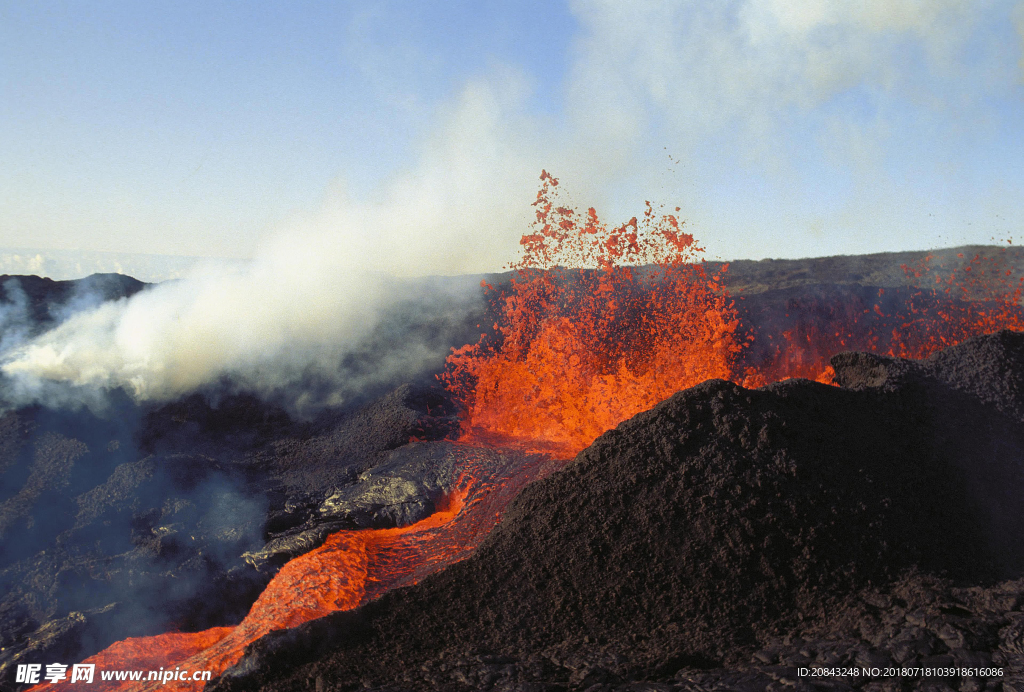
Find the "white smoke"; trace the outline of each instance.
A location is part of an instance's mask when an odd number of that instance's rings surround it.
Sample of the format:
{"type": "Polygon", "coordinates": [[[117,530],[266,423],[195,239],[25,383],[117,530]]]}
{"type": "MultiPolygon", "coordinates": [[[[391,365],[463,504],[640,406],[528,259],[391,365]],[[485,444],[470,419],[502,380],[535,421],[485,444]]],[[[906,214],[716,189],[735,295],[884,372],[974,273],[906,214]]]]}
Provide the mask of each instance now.
{"type": "MultiPolygon", "coordinates": [[[[265,392],[301,383],[311,372],[338,381],[338,361],[361,346],[390,307],[404,298],[402,284],[385,275],[451,274],[495,270],[515,258],[518,238],[527,228],[542,167],[562,178],[580,205],[635,213],[644,198],[684,205],[683,216],[708,224],[724,218],[721,181],[734,168],[773,179],[771,207],[791,216],[779,219],[759,218],[757,204],[748,199],[746,216],[729,217],[733,239],[701,238],[725,256],[758,256],[773,242],[778,257],[828,242],[825,229],[843,225],[850,243],[894,242],[887,208],[915,210],[913,198],[898,199],[883,172],[888,151],[904,137],[931,137],[939,150],[946,134],[961,127],[986,128],[980,102],[1016,87],[1020,79],[1024,4],[951,0],[675,0],[623,3],[609,0],[572,3],[580,24],[564,89],[564,112],[558,119],[530,113],[530,76],[503,65],[467,84],[438,117],[439,125],[422,144],[416,166],[395,172],[389,182],[365,198],[352,199],[342,178],[328,193],[321,208],[293,219],[266,243],[250,267],[201,267],[186,278],[74,316],[55,329],[7,353],[2,370],[21,398],[33,398],[55,381],[91,388],[126,387],[141,399],[168,399],[226,378],[265,392]],[[800,210],[803,196],[794,161],[825,161],[849,181],[844,197],[827,209],[800,210]],[[978,30],[1006,25],[994,44],[978,50],[978,30]],[[665,174],[676,159],[682,172],[665,174]]],[[[392,373],[439,355],[420,343],[393,343],[382,369],[392,373]]]]}
{"type": "Polygon", "coordinates": [[[140,399],[163,399],[179,395],[223,377],[250,377],[258,371],[283,379],[296,376],[295,367],[323,365],[372,329],[386,290],[381,278],[328,269],[313,252],[303,257],[264,257],[244,271],[207,270],[182,281],[163,284],[132,297],[79,313],[47,333],[10,353],[3,371],[25,390],[37,380],[63,381],[78,387],[126,387],[140,399]]]}
{"type": "Polygon", "coordinates": [[[354,374],[339,367],[347,355],[363,350],[380,321],[403,301],[415,299],[442,317],[446,310],[465,315],[480,292],[461,283],[437,291],[432,303],[396,275],[454,274],[491,267],[496,257],[511,258],[529,216],[537,178],[517,144],[526,134],[514,132],[522,123],[509,115],[522,102],[524,86],[516,72],[505,71],[499,85],[478,82],[467,85],[445,119],[445,125],[424,145],[418,169],[397,175],[375,199],[352,201],[339,182],[319,211],[295,219],[265,242],[250,265],[205,264],[180,280],[158,285],[132,297],[76,314],[52,330],[4,355],[3,374],[8,378],[7,397],[17,402],[65,403],[86,397],[52,385],[62,382],[81,392],[122,387],[141,400],[168,400],[222,380],[269,396],[315,381],[329,383],[329,391],[309,400],[310,392],[288,392],[287,403],[297,408],[340,403],[363,387],[412,373],[445,355],[445,347],[426,344],[411,334],[400,334],[373,356],[373,371],[354,374]]]}

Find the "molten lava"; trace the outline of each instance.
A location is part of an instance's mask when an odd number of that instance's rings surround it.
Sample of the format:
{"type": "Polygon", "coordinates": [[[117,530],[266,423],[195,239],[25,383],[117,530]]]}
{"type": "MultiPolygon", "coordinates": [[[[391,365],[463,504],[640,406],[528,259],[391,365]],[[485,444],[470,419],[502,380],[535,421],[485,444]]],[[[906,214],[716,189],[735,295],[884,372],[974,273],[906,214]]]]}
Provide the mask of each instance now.
{"type": "MultiPolygon", "coordinates": [[[[413,584],[471,553],[497,521],[503,509],[525,484],[552,471],[560,464],[545,456],[492,451],[455,444],[452,449],[463,475],[452,492],[433,515],[413,525],[392,529],[341,531],[330,536],[322,546],[287,563],[273,579],[237,627],[220,627],[196,633],[175,633],[123,640],[84,661],[96,665],[95,690],[200,690],[205,683],[187,680],[163,682],[145,680],[149,671],[180,669],[190,672],[210,670],[214,678],[239,660],[246,645],[273,630],[291,628],[333,612],[352,609],[394,588],[413,584]],[[141,682],[100,681],[100,671],[143,670],[141,682]]],[[[76,690],[70,683],[44,684],[32,690],[76,690]]]]}
{"type": "Polygon", "coordinates": [[[456,350],[449,358],[443,381],[463,405],[464,432],[473,440],[488,434],[556,444],[575,454],[607,429],[680,390],[710,378],[729,378],[739,346],[736,311],[715,276],[709,275],[698,260],[702,251],[674,215],[656,215],[649,202],[644,215],[613,229],[602,223],[593,208],[583,218],[569,207],[557,205],[557,180],[544,172],[536,203],[537,215],[534,232],[523,237],[524,258],[514,265],[510,291],[496,296],[500,317],[494,328],[496,340],[484,335],[479,342],[456,350]]]}
{"type": "Polygon", "coordinates": [[[723,286],[727,268],[713,276],[700,261],[702,250],[674,215],[656,215],[649,202],[644,215],[615,228],[604,225],[592,207],[585,216],[557,202],[558,180],[542,172],[534,231],[522,237],[523,258],[513,266],[510,288],[502,291],[484,283],[497,318],[491,334],[483,334],[478,342],[453,351],[442,379],[463,408],[463,440],[481,440],[501,438],[553,443],[574,454],[608,429],[680,390],[710,378],[724,378],[752,388],[790,377],[804,377],[831,384],[833,375],[828,359],[840,351],[860,350],[918,359],[970,337],[1002,329],[1024,329],[1020,302],[1024,278],[1016,280],[997,258],[976,258],[945,276],[929,265],[930,257],[917,267],[903,267],[911,284],[932,276],[940,290],[922,288],[882,290],[872,299],[857,295],[791,303],[791,311],[745,324],[723,286]]]}
{"type": "MultiPolygon", "coordinates": [[[[293,627],[332,612],[354,608],[393,588],[412,584],[469,554],[492,528],[510,499],[527,483],[561,466],[547,454],[528,454],[541,449],[563,459],[587,445],[600,434],[676,392],[710,378],[726,378],[751,387],[796,375],[831,382],[828,358],[842,350],[868,350],[916,359],[975,335],[1004,328],[1024,329],[1020,302],[1024,278],[1016,281],[999,263],[977,257],[943,277],[927,264],[904,268],[912,282],[935,276],[938,289],[907,288],[788,305],[785,314],[758,321],[760,332],[744,322],[723,285],[723,274],[711,274],[701,261],[702,250],[674,214],[658,215],[649,203],[642,217],[613,228],[603,224],[592,208],[584,215],[557,203],[558,181],[545,172],[535,205],[538,217],[533,232],[523,237],[524,257],[514,265],[509,289],[487,287],[498,319],[491,334],[452,352],[442,379],[463,408],[463,438],[451,448],[464,477],[436,514],[410,527],[382,530],[344,531],[331,535],[322,546],[284,565],[239,626],[124,640],[87,660],[101,670],[210,670],[215,677],[239,660],[245,646],[272,630],[293,627]],[[488,448],[498,441],[501,453],[488,448]]],[[[100,682],[96,689],[200,689],[203,682],[100,682]]]]}
{"type": "Polygon", "coordinates": [[[902,266],[908,278],[917,280],[933,274],[936,290],[919,292],[913,296],[903,316],[903,323],[891,333],[889,354],[910,358],[924,358],[934,352],[959,343],[972,336],[993,332],[1003,329],[1024,330],[1024,313],[1021,308],[1021,300],[1024,289],[1024,277],[1015,278],[1012,269],[1005,268],[999,257],[984,257],[979,254],[974,257],[964,267],[952,269],[947,277],[929,270],[932,257],[927,257],[915,267],[902,266]]]}

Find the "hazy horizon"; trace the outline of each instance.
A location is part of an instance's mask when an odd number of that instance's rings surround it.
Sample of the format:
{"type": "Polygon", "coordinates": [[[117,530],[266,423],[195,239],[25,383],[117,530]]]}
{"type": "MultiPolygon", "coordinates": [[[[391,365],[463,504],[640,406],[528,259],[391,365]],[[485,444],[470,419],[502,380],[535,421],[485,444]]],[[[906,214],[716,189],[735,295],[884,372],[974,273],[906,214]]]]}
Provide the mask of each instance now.
{"type": "Polygon", "coordinates": [[[335,264],[409,273],[494,271],[515,259],[519,236],[527,230],[541,168],[561,178],[568,202],[619,223],[642,211],[644,199],[680,209],[691,230],[716,258],[810,257],[986,243],[1011,237],[1024,226],[1024,170],[1024,1],[830,1],[691,0],[620,5],[609,2],[527,3],[345,3],[146,6],[120,1],[97,7],[58,2],[40,5],[5,4],[0,27],[0,246],[158,255],[248,258],[285,241],[331,251],[335,264]]]}

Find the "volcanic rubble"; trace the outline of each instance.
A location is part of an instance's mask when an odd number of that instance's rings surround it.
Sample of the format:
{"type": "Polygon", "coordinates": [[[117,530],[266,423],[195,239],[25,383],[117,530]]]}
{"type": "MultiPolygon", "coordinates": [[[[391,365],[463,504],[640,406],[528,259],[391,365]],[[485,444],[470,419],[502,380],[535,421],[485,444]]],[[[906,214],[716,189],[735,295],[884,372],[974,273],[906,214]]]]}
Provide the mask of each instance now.
{"type": "Polygon", "coordinates": [[[408,445],[410,439],[439,439],[448,435],[455,423],[448,399],[439,390],[405,385],[367,406],[307,423],[296,423],[283,413],[244,395],[223,398],[215,409],[199,395],[146,412],[123,400],[117,415],[54,411],[37,406],[9,411],[0,418],[0,587],[0,677],[6,690],[16,662],[77,661],[124,637],[155,634],[172,629],[189,631],[238,622],[278,568],[292,557],[319,546],[330,533],[344,528],[383,527],[410,524],[434,512],[434,502],[453,485],[452,462],[442,446],[408,445]]]}
{"type": "Polygon", "coordinates": [[[211,685],[213,690],[545,690],[846,689],[998,689],[999,677],[799,677],[799,667],[1003,667],[1009,690],[1024,682],[1024,428],[1024,334],[1005,332],[974,338],[919,362],[846,352],[833,358],[838,387],[793,379],[752,391],[724,381],[710,381],[678,394],[606,433],[561,471],[524,488],[496,528],[471,557],[411,587],[393,591],[366,605],[266,636],[251,645],[241,661],[211,685]]]}

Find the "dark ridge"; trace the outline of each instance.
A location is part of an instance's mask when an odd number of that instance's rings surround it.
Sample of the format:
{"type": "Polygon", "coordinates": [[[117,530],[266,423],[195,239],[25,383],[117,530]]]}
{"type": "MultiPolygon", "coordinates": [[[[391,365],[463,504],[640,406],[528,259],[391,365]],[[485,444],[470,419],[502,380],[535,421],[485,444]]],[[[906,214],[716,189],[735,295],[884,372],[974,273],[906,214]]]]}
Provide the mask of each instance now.
{"type": "Polygon", "coordinates": [[[708,261],[707,268],[715,273],[725,265],[729,265],[724,277],[725,284],[734,295],[741,294],[750,295],[769,290],[791,289],[807,285],[833,283],[843,285],[856,284],[890,288],[903,286],[934,287],[936,277],[947,278],[952,270],[961,269],[977,256],[993,261],[992,268],[1000,271],[1010,270],[1018,277],[1024,274],[1024,248],[1012,246],[963,246],[925,251],[912,251],[795,259],[735,260],[730,262],[708,261]],[[912,278],[903,270],[902,265],[925,269],[921,277],[912,278]]]}
{"type": "Polygon", "coordinates": [[[3,291],[2,304],[19,305],[23,299],[26,310],[26,318],[30,320],[34,330],[42,331],[62,321],[62,310],[72,311],[86,305],[94,305],[107,301],[130,297],[149,285],[125,274],[92,274],[84,279],[57,281],[36,276],[0,275],[0,287],[3,291]],[[79,300],[83,305],[74,305],[79,300]]]}
{"type": "MultiPolygon", "coordinates": [[[[773,648],[776,662],[794,630],[838,632],[866,612],[858,594],[876,593],[886,609],[896,607],[900,583],[926,584],[938,579],[946,589],[981,588],[997,593],[996,580],[1021,575],[1024,564],[1024,442],[1017,385],[1024,374],[1024,334],[1006,332],[973,339],[921,363],[845,353],[833,362],[843,389],[795,379],[753,391],[722,381],[710,381],[676,395],[603,435],[561,472],[525,488],[475,555],[414,587],[386,594],[376,602],[255,641],[239,664],[214,683],[213,690],[278,690],[375,688],[470,690],[488,686],[464,673],[514,661],[543,689],[585,688],[588,683],[666,679],[707,668],[736,671],[755,653],[773,648]],[[574,657],[606,663],[597,678],[564,679],[574,657]],[[832,627],[829,623],[841,612],[846,619],[832,627]]],[[[981,643],[956,640],[913,654],[919,663],[932,651],[965,651],[981,643]]],[[[966,596],[935,615],[955,619],[969,604],[966,596]]]]}

